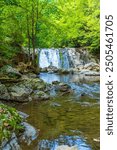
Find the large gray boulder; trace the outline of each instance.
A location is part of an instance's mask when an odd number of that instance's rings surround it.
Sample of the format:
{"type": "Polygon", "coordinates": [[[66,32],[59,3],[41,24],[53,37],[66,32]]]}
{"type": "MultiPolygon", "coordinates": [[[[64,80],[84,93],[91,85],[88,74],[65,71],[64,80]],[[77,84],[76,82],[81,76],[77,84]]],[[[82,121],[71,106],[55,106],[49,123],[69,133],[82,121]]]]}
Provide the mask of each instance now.
{"type": "Polygon", "coordinates": [[[71,91],[71,88],[68,84],[64,83],[63,84],[62,82],[58,84],[55,88],[56,91],[65,92],[69,91],[70,89],[71,91]]]}
{"type": "Polygon", "coordinates": [[[19,72],[19,71],[11,66],[9,65],[5,65],[7,66],[3,66],[0,70],[1,73],[6,75],[11,78],[19,78],[23,75],[20,73],[19,72]]]}
{"type": "Polygon", "coordinates": [[[50,96],[46,93],[42,91],[36,91],[32,94],[32,98],[35,100],[49,100],[50,98],[50,96]]]}
{"type": "Polygon", "coordinates": [[[44,90],[46,87],[46,85],[42,79],[36,78],[31,78],[25,77],[23,82],[21,83],[24,85],[26,86],[24,87],[31,88],[33,90],[44,90]]]}
{"type": "Polygon", "coordinates": [[[69,85],[65,83],[60,82],[56,83],[53,83],[56,94],[60,94],[58,95],[61,96],[68,94],[73,94],[73,91],[70,85],[69,85]]]}
{"type": "Polygon", "coordinates": [[[3,142],[2,143],[2,147],[1,145],[2,149],[3,150],[22,150],[19,144],[18,139],[19,138],[17,138],[15,133],[13,133],[10,140],[9,141],[7,140],[3,142]]]}
{"type": "Polygon", "coordinates": [[[21,84],[18,84],[8,87],[8,90],[10,94],[10,99],[14,101],[16,101],[23,102],[28,101],[29,96],[32,92],[32,89],[26,87],[25,85],[21,84]]]}
{"type": "Polygon", "coordinates": [[[23,122],[22,124],[24,127],[24,132],[21,137],[21,140],[25,141],[28,145],[30,145],[32,141],[36,139],[38,135],[38,133],[36,129],[31,125],[26,122],[23,122]]]}
{"type": "Polygon", "coordinates": [[[10,96],[10,99],[14,101],[23,102],[29,101],[33,99],[44,100],[46,100],[50,98],[49,95],[42,91],[45,91],[46,87],[46,85],[41,79],[37,78],[31,78],[25,77],[25,79],[21,82],[13,84],[7,87],[8,91],[10,96]]]}

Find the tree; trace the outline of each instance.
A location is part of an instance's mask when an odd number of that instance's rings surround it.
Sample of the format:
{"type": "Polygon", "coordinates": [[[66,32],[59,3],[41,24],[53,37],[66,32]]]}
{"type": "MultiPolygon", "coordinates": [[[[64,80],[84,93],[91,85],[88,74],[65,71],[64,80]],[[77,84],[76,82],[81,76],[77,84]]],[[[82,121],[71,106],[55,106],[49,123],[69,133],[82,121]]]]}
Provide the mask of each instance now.
{"type": "Polygon", "coordinates": [[[62,0],[58,1],[54,0],[1,0],[0,3],[1,6],[0,11],[0,17],[1,21],[0,28],[0,39],[1,47],[0,45],[1,53],[2,57],[11,59],[14,55],[24,47],[28,48],[28,53],[29,57],[28,61],[30,61],[30,56],[32,53],[32,63],[35,67],[36,64],[35,59],[35,48],[68,47],[85,47],[93,53],[99,53],[99,49],[100,45],[99,43],[100,39],[99,35],[99,17],[100,13],[99,8],[99,0],[77,0],[73,1],[69,0],[62,0]]]}

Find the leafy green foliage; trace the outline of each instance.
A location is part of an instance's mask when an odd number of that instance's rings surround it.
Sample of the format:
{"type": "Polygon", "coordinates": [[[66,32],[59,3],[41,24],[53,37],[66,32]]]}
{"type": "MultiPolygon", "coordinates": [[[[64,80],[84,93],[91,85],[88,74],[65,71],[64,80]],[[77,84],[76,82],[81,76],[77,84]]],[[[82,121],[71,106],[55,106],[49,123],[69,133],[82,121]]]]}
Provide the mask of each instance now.
{"type": "Polygon", "coordinates": [[[24,127],[20,125],[20,124],[22,120],[22,119],[17,112],[16,109],[13,108],[5,105],[4,104],[0,104],[0,139],[1,143],[4,139],[9,139],[11,135],[11,133],[16,132],[18,132],[22,130],[23,128],[24,127]]]}
{"type": "Polygon", "coordinates": [[[28,47],[30,52],[30,48],[33,48],[33,50],[37,47],[41,48],[60,47],[85,47],[93,53],[99,53],[100,41],[99,32],[100,28],[99,27],[99,18],[100,14],[99,7],[99,0],[74,0],[76,1],[68,0],[58,0],[60,1],[52,0],[14,0],[1,0],[0,2],[1,6],[0,11],[0,17],[1,21],[0,28],[0,52],[2,57],[10,59],[19,51],[21,50],[21,46],[28,47]]]}

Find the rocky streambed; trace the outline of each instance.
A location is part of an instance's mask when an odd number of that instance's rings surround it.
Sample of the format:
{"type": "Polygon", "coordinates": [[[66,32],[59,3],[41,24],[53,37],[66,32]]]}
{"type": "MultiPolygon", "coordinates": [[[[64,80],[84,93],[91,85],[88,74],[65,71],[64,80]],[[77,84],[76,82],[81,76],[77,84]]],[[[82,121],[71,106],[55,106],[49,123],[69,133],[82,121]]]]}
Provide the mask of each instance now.
{"type": "MultiPolygon", "coordinates": [[[[35,150],[33,149],[42,150],[61,150],[65,149],[84,150],[99,150],[99,75],[100,74],[93,69],[86,69],[85,65],[84,71],[76,73],[76,70],[68,73],[69,74],[63,73],[61,74],[54,71],[52,67],[47,73],[43,72],[37,75],[30,73],[23,74],[16,69],[9,66],[5,67],[7,68],[1,70],[2,74],[5,74],[4,79],[2,75],[0,82],[0,98],[2,102],[6,101],[8,105],[11,105],[11,102],[16,109],[25,113],[29,115],[26,122],[21,124],[26,128],[20,139],[14,132],[11,139],[15,139],[15,141],[9,141],[6,149],[13,149],[17,150],[21,149],[25,150],[26,149],[35,150]],[[18,143],[16,144],[9,144],[12,143],[18,143]],[[16,145],[14,146],[9,146],[10,145],[16,145]]],[[[91,64],[86,66],[88,68],[92,66],[95,66],[91,64]]]]}

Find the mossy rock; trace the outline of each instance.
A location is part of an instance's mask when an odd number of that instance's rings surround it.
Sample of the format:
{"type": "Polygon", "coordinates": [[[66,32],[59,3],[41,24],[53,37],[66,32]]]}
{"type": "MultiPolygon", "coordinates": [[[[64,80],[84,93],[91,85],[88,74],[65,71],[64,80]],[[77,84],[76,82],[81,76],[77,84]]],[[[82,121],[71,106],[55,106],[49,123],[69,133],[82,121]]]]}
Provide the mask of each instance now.
{"type": "Polygon", "coordinates": [[[11,66],[10,65],[7,65],[3,66],[0,70],[0,74],[2,74],[6,75],[11,78],[19,78],[23,75],[20,73],[19,72],[19,71],[11,66]]]}

